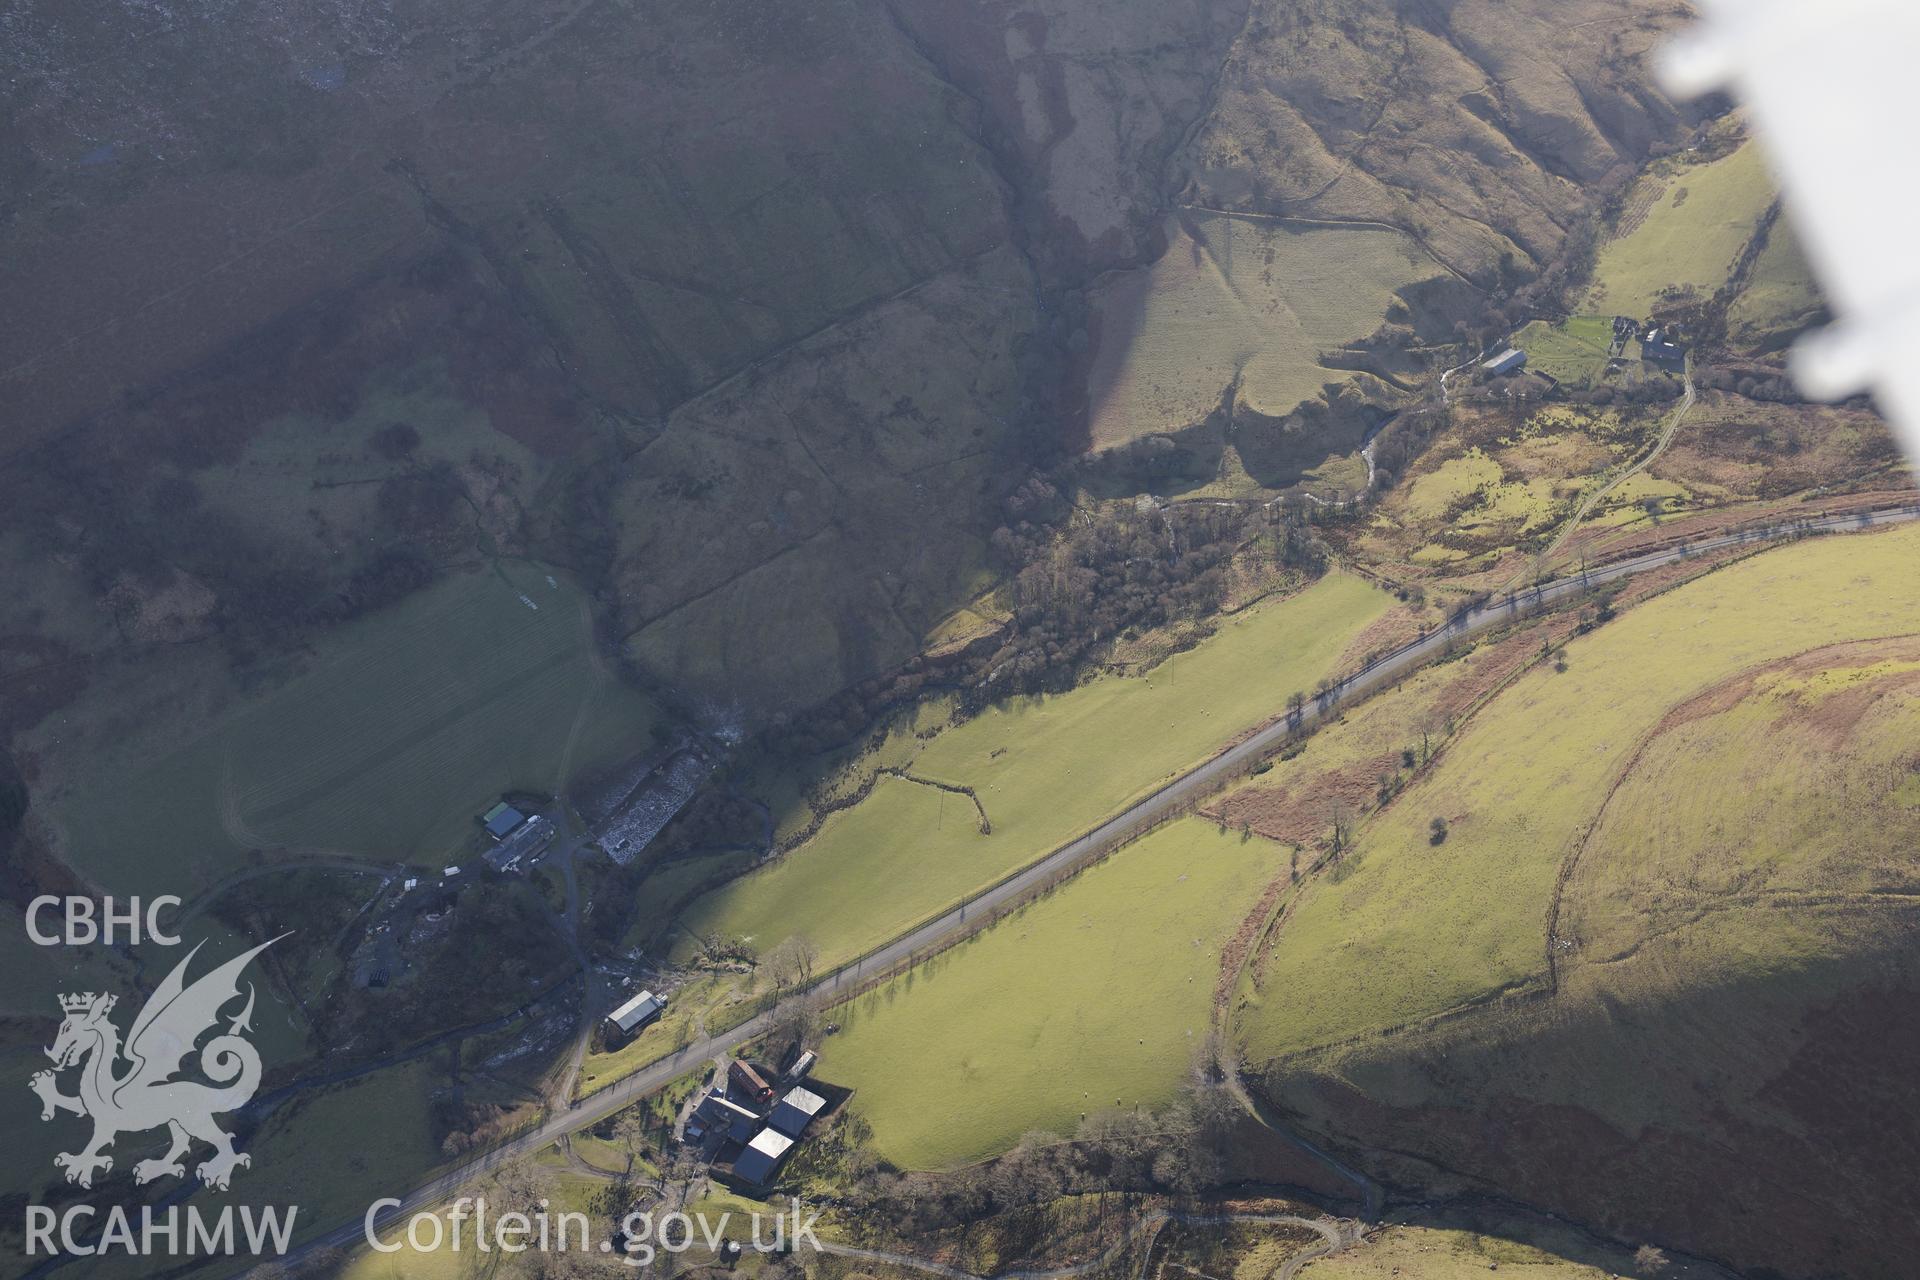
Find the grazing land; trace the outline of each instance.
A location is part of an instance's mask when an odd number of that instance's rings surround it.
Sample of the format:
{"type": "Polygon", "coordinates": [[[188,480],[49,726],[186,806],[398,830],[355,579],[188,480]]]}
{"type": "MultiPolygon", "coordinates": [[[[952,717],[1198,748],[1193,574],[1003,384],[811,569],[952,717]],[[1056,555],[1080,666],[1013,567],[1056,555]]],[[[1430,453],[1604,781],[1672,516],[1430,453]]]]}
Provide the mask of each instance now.
{"type": "Polygon", "coordinates": [[[1783,214],[1772,223],[1767,239],[1727,314],[1728,337],[1741,349],[1756,352],[1776,351],[1819,319],[1824,312],[1824,304],[1810,266],[1787,217],[1783,214]]]}
{"type": "Polygon", "coordinates": [[[1032,1129],[1069,1133],[1088,1115],[1116,1107],[1152,1109],[1172,1100],[1206,1044],[1221,948],[1269,880],[1286,869],[1282,851],[1267,841],[1230,834],[1198,819],[1184,819],[1150,834],[981,934],[841,1008],[842,1033],[826,1042],[822,1074],[856,1089],[855,1108],[872,1124],[877,1151],[902,1168],[944,1168],[998,1154],[1032,1129]]]}
{"type": "MultiPolygon", "coordinates": [[[[1603,1203],[1633,1213],[1665,1241],[1757,1268],[1786,1260],[1795,1273],[1871,1274],[1874,1244],[1855,1244],[1888,1180],[1904,1189],[1911,1173],[1879,1143],[1902,1147],[1920,1123],[1903,1077],[1875,1065],[1912,1042],[1908,1010],[1920,980],[1912,949],[1919,882],[1910,853],[1920,795],[1913,744],[1920,721],[1920,642],[1911,619],[1888,619],[1884,638],[1819,645],[1751,663],[1676,700],[1637,734],[1590,713],[1567,736],[1567,759],[1590,756],[1604,785],[1596,807],[1559,850],[1561,870],[1550,929],[1555,981],[1532,998],[1492,1002],[1459,1017],[1356,1040],[1274,1067],[1266,1086],[1312,1128],[1420,1152],[1457,1173],[1529,1186],[1536,1205],[1585,1218],[1603,1203]],[[1790,1170],[1815,1134],[1833,1135],[1864,1155],[1829,1166],[1819,1200],[1793,1193],[1790,1170]]],[[[1633,621],[1632,611],[1583,646],[1589,660],[1601,657],[1609,628],[1633,621]]],[[[1534,822],[1533,840],[1553,848],[1555,824],[1534,822]]],[[[1873,564],[1862,575],[1909,597],[1912,588],[1885,582],[1873,564]]],[[[1733,569],[1669,596],[1675,603],[1733,569]]],[[[1430,856],[1443,861],[1460,825],[1430,856]]]]}
{"type": "Polygon", "coordinates": [[[1392,598],[1359,579],[1336,572],[1292,597],[1262,603],[1222,622],[1216,634],[1138,677],[1103,677],[1064,694],[1013,699],[924,741],[908,738],[914,754],[894,762],[905,773],[882,775],[864,799],[827,817],[816,835],[780,860],[698,899],[681,921],[688,934],[717,939],[743,938],[762,955],[789,936],[804,935],[817,946],[823,968],[863,952],[1065,842],[1183,768],[1198,762],[1282,710],[1288,697],[1330,674],[1348,642],[1389,609],[1392,598]],[[984,833],[972,798],[933,784],[971,788],[992,829],[984,833]]]}
{"type": "Polygon", "coordinates": [[[250,849],[307,849],[426,863],[459,856],[476,834],[473,818],[504,790],[557,791],[574,775],[647,745],[658,714],[649,700],[617,679],[596,654],[584,597],[576,587],[532,564],[504,564],[455,577],[331,635],[310,657],[245,686],[230,678],[203,682],[205,718],[171,716],[179,697],[104,682],[41,728],[40,738],[64,782],[52,789],[51,813],[70,862],[122,891],[187,892],[236,867],[250,849]]]}
{"type": "MultiPolygon", "coordinates": [[[[1257,413],[1277,418],[1355,374],[1321,364],[1320,353],[1364,338],[1380,325],[1400,290],[1443,273],[1409,236],[1387,228],[1317,226],[1189,209],[1168,220],[1167,250],[1153,265],[1110,277],[1094,302],[1098,347],[1089,374],[1093,447],[1110,448],[1146,434],[1175,431],[1200,423],[1231,399],[1257,413]]],[[[1358,447],[1356,441],[1330,441],[1314,463],[1358,447]]]]}
{"type": "Polygon", "coordinates": [[[1546,925],[1558,875],[1575,835],[1597,814],[1617,769],[1643,734],[1677,703],[1742,669],[1819,644],[1920,630],[1920,531],[1903,529],[1866,538],[1815,540],[1731,566],[1641,606],[1566,647],[1567,672],[1539,669],[1522,678],[1470,725],[1435,767],[1365,829],[1340,873],[1312,885],[1257,970],[1260,980],[1241,1011],[1240,1028],[1250,1059],[1262,1062],[1435,1015],[1542,981],[1546,925]],[[1430,822],[1437,816],[1449,825],[1444,843],[1431,843],[1430,822]]]}
{"type": "MultiPolygon", "coordinates": [[[[1527,368],[1547,373],[1560,382],[1574,386],[1598,385],[1605,376],[1612,339],[1612,318],[1607,316],[1581,315],[1556,323],[1540,320],[1532,321],[1513,336],[1512,344],[1527,353],[1527,368]]],[[[1626,344],[1637,362],[1637,341],[1626,344]]]]}
{"type": "Polygon", "coordinates": [[[1728,154],[1701,165],[1679,159],[1654,165],[1631,194],[1618,236],[1600,247],[1594,270],[1594,284],[1583,306],[1586,311],[1645,319],[1661,301],[1707,298],[1725,285],[1744,247],[1753,238],[1775,194],[1758,146],[1747,141],[1728,154]]]}
{"type": "MultiPolygon", "coordinates": [[[[1583,964],[1603,964],[1630,956],[1643,940],[1685,930],[1707,913],[1780,902],[1799,892],[1870,901],[1877,895],[1907,893],[1916,878],[1911,856],[1913,813],[1920,803],[1913,730],[1920,719],[1920,639],[1908,636],[1823,647],[1744,671],[1676,706],[1644,740],[1616,780],[1598,819],[1586,835],[1562,904],[1563,931],[1583,964]]],[[[1789,913],[1759,909],[1753,919],[1787,924],[1789,913]]],[[[1738,968],[1741,956],[1713,957],[1716,968],[1738,968]]]]}

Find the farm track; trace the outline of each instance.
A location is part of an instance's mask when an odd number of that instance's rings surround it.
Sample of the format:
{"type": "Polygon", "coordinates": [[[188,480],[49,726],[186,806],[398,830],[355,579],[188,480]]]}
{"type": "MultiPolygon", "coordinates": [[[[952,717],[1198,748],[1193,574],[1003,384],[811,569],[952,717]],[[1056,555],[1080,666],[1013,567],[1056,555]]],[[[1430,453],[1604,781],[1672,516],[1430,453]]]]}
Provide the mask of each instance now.
{"type": "Polygon", "coordinates": [[[1584,499],[1563,528],[1541,554],[1541,563],[1548,563],[1579,529],[1594,507],[1608,494],[1629,478],[1646,470],[1663,454],[1677,434],[1678,429],[1695,401],[1695,386],[1690,371],[1685,381],[1683,394],[1652,448],[1640,458],[1616,474],[1584,499]]]}
{"type": "MultiPolygon", "coordinates": [[[[1875,511],[1807,517],[1658,549],[1512,593],[1455,616],[1447,625],[1383,655],[1335,684],[1300,710],[1277,719],[1167,783],[1083,835],[1059,847],[1001,883],[822,978],[778,1004],[717,1035],[703,1037],[555,1115],[536,1128],[410,1190],[373,1221],[380,1227],[437,1203],[471,1181],[609,1117],[716,1056],[725,1054],[769,1031],[786,1010],[804,1002],[835,1001],[993,922],[1008,908],[1111,851],[1147,827],[1176,815],[1182,808],[1234,778],[1303,729],[1337,715],[1352,696],[1376,691],[1467,637],[1507,623],[1529,610],[1571,600],[1600,585],[1726,548],[1757,545],[1787,536],[1871,529],[1920,519],[1920,505],[1912,504],[1875,511]]],[[[292,1259],[320,1248],[350,1247],[362,1238],[362,1222],[353,1220],[328,1231],[288,1256],[292,1259]]]]}

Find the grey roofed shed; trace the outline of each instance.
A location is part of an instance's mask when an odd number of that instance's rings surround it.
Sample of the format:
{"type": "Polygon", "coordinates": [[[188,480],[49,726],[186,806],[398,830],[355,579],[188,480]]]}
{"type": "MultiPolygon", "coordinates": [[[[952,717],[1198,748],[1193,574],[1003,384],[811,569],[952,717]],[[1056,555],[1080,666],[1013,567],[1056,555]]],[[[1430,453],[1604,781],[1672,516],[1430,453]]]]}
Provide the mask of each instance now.
{"type": "Polygon", "coordinates": [[[775,1107],[768,1118],[769,1125],[790,1137],[798,1137],[810,1122],[825,1106],[824,1098],[803,1087],[796,1086],[788,1091],[775,1107]]]}
{"type": "Polygon", "coordinates": [[[755,1184],[765,1184],[771,1180],[793,1145],[794,1140],[770,1128],[761,1130],[734,1161],[734,1170],[737,1175],[755,1184]]]}
{"type": "Polygon", "coordinates": [[[632,1031],[635,1027],[643,1025],[659,1015],[665,1008],[666,1002],[649,991],[643,991],[608,1015],[608,1021],[614,1024],[622,1033],[632,1031]]]}

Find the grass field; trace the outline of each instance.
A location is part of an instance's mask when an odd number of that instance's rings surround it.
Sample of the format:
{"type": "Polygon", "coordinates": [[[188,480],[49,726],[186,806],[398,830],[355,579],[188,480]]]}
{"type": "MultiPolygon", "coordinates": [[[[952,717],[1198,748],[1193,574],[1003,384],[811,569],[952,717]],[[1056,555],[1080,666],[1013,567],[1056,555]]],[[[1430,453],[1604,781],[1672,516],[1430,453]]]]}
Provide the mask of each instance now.
{"type": "Polygon", "coordinates": [[[1521,678],[1468,726],[1440,762],[1358,835],[1357,850],[1341,873],[1313,883],[1266,956],[1257,988],[1244,994],[1238,1029],[1253,1060],[1265,1060],[1452,1009],[1494,992],[1538,981],[1544,964],[1545,921],[1557,873],[1577,834],[1594,816],[1636,741],[1677,703],[1746,668],[1819,644],[1920,631],[1920,529],[1810,541],[1734,565],[1640,606],[1566,648],[1567,672],[1538,669],[1521,678]],[[1443,845],[1428,842],[1433,817],[1445,817],[1451,831],[1443,845]]]}
{"type": "MultiPolygon", "coordinates": [[[[1461,1175],[1531,1188],[1534,1204],[1578,1218],[1598,1203],[1655,1240],[1724,1257],[1744,1274],[1879,1274],[1871,1243],[1850,1243],[1907,1190],[1881,1188],[1899,1160],[1833,1158],[1813,1195],[1792,1177],[1797,1152],[1864,1150],[1915,1128],[1908,1050],[1920,973],[1912,945],[1920,880],[1911,839],[1920,805],[1920,636],[1907,635],[1817,647],[1743,668],[1671,705],[1645,733],[1621,736],[1606,717],[1569,723],[1570,755],[1604,756],[1595,772],[1613,780],[1593,817],[1563,846],[1572,859],[1554,928],[1558,981],[1549,998],[1488,1003],[1461,1016],[1287,1060],[1265,1075],[1265,1090],[1308,1128],[1352,1143],[1415,1153],[1461,1175]],[[1611,745],[1626,737],[1628,757],[1612,768],[1611,745]]],[[[1387,1251],[1382,1267],[1414,1265],[1396,1249],[1387,1251]]],[[[1446,1244],[1424,1234],[1407,1240],[1429,1250],[1446,1244]]]]}
{"type": "Polygon", "coordinates": [[[1798,892],[1845,896],[1905,891],[1913,884],[1912,837],[1920,790],[1912,746],[1920,723],[1920,641],[1905,637],[1822,649],[1733,677],[1676,709],[1638,750],[1585,841],[1582,859],[1567,890],[1563,917],[1582,963],[1603,963],[1632,951],[1644,938],[1684,927],[1708,910],[1798,892]]]}
{"type": "MultiPolygon", "coordinates": [[[[1511,344],[1526,352],[1528,368],[1547,373],[1561,382],[1576,385],[1597,384],[1605,374],[1612,337],[1611,316],[1581,315],[1556,324],[1540,320],[1532,321],[1515,334],[1511,344]]],[[[1629,342],[1626,349],[1637,359],[1638,342],[1629,342]]]]}
{"type": "Polygon", "coordinates": [[[330,636],[292,672],[245,689],[228,686],[206,715],[168,716],[180,706],[132,696],[108,683],[37,732],[64,743],[51,811],[73,865],[119,892],[188,892],[232,868],[248,849],[288,846],[428,862],[459,852],[474,835],[473,816],[506,789],[557,790],[573,774],[645,745],[658,714],[647,699],[620,682],[597,660],[582,592],[531,564],[505,564],[452,578],[330,636]]]}
{"type": "Polygon", "coordinates": [[[1218,408],[1237,379],[1241,402],[1259,413],[1277,417],[1353,374],[1321,365],[1319,353],[1364,338],[1382,323],[1397,291],[1441,272],[1409,236],[1386,229],[1294,226],[1284,222],[1188,210],[1168,221],[1168,250],[1152,266],[1111,276],[1095,300],[1099,344],[1090,374],[1093,447],[1109,448],[1145,434],[1177,430],[1200,422],[1218,408]]]}
{"type": "Polygon", "coordinates": [[[1728,337],[1737,345],[1751,351],[1775,351],[1817,319],[1824,305],[1811,269],[1785,215],[1777,218],[1743,288],[1730,306],[1727,317],[1728,337]]]}
{"type": "Polygon", "coordinates": [[[1583,306],[1586,311],[1646,318],[1662,295],[1675,290],[1705,298],[1724,285],[1742,249],[1757,231],[1761,217],[1774,198],[1774,188],[1757,145],[1748,141],[1729,154],[1703,165],[1672,164],[1658,167],[1638,180],[1652,189],[1634,193],[1652,201],[1644,216],[1632,229],[1601,246],[1595,263],[1594,284],[1583,306]]]}
{"type": "Polygon", "coordinates": [[[1245,822],[1258,834],[1308,850],[1325,847],[1331,839],[1331,816],[1337,806],[1356,816],[1376,807],[1382,779],[1398,781],[1428,754],[1441,751],[1448,736],[1473,707],[1538,656],[1543,638],[1552,632],[1565,633],[1573,623],[1524,625],[1510,635],[1483,641],[1457,659],[1431,664],[1352,707],[1302,741],[1299,751],[1274,759],[1263,773],[1206,803],[1202,812],[1237,829],[1245,822]]]}
{"type": "Polygon", "coordinates": [[[1013,699],[911,748],[918,753],[905,763],[914,777],[973,787],[991,822],[992,834],[981,834],[969,799],[905,777],[883,777],[864,801],[830,816],[815,837],[786,857],[698,900],[681,923],[695,934],[746,938],[763,955],[786,936],[805,935],[819,947],[823,967],[865,951],[1091,827],[1183,767],[1199,762],[1238,735],[1281,713],[1291,692],[1310,690],[1330,670],[1350,640],[1393,605],[1390,597],[1357,578],[1333,573],[1292,598],[1264,603],[1223,621],[1216,635],[1137,678],[1104,677],[1060,696],[1013,699]]]}
{"type": "MultiPolygon", "coordinates": [[[[195,1184],[191,1200],[204,1214],[218,1214],[223,1206],[299,1206],[292,1238],[298,1244],[328,1227],[362,1215],[372,1198],[418,1182],[444,1161],[429,1133],[428,1106],[431,1089],[444,1080],[424,1061],[383,1070],[352,1083],[319,1091],[282,1105],[238,1145],[253,1157],[252,1165],[238,1171],[228,1192],[212,1192],[195,1184]]],[[[86,1274],[117,1280],[153,1275],[152,1259],[115,1253],[89,1262],[86,1274]]],[[[403,1275],[409,1280],[438,1280],[472,1272],[412,1270],[365,1273],[378,1276],[403,1275]]],[[[245,1272],[251,1260],[239,1258],[224,1266],[217,1261],[205,1270],[214,1277],[245,1272]]],[[[164,1144],[164,1134],[148,1134],[156,1153],[164,1144]]],[[[129,1148],[125,1139],[115,1153],[125,1162],[129,1148]]]]}
{"type": "Polygon", "coordinates": [[[1222,833],[1209,823],[1188,818],[1152,833],[981,935],[841,1008],[843,1031],[825,1043],[820,1073],[857,1091],[853,1106],[872,1123],[877,1150],[902,1168],[941,1168],[992,1156],[1032,1129],[1069,1133],[1089,1114],[1112,1108],[1155,1108],[1176,1094],[1206,1038],[1222,945],[1250,910],[1266,881],[1285,870],[1284,853],[1267,841],[1222,833]]]}
{"type": "Polygon", "coordinates": [[[674,914],[688,896],[711,878],[737,874],[750,868],[756,859],[749,852],[732,851],[716,854],[677,859],[663,864],[650,872],[637,888],[635,914],[622,941],[623,948],[644,947],[651,944],[672,922],[674,914]]]}

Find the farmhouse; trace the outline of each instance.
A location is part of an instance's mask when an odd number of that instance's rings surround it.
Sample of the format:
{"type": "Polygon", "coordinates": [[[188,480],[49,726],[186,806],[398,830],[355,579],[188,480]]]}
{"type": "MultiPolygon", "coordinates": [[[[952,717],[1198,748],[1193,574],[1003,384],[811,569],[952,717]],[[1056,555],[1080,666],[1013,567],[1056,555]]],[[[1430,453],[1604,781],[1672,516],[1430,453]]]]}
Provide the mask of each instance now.
{"type": "Polygon", "coordinates": [[[514,807],[503,801],[496,804],[481,816],[481,822],[488,835],[495,841],[501,841],[527,821],[527,817],[514,807]]]}
{"type": "Polygon", "coordinates": [[[629,1035],[642,1028],[660,1016],[666,1007],[666,1000],[649,991],[643,991],[607,1015],[606,1021],[620,1035],[629,1035]]]}
{"type": "Polygon", "coordinates": [[[810,1122],[825,1107],[825,1099],[802,1086],[792,1087],[773,1109],[767,1123],[774,1129],[791,1138],[799,1138],[810,1122]]]}
{"type": "Polygon", "coordinates": [[[759,1113],[717,1092],[709,1092],[697,1108],[697,1114],[711,1124],[724,1129],[728,1137],[738,1141],[746,1142],[761,1124],[759,1113]]]}
{"type": "Polygon", "coordinates": [[[1497,376],[1518,371],[1526,364],[1527,357],[1525,351],[1511,347],[1482,363],[1482,370],[1490,376],[1497,376]]]}
{"type": "Polygon", "coordinates": [[[749,1143],[733,1163],[734,1173],[742,1179],[756,1185],[764,1185],[775,1176],[794,1144],[793,1139],[770,1128],[763,1128],[749,1143]]]}

